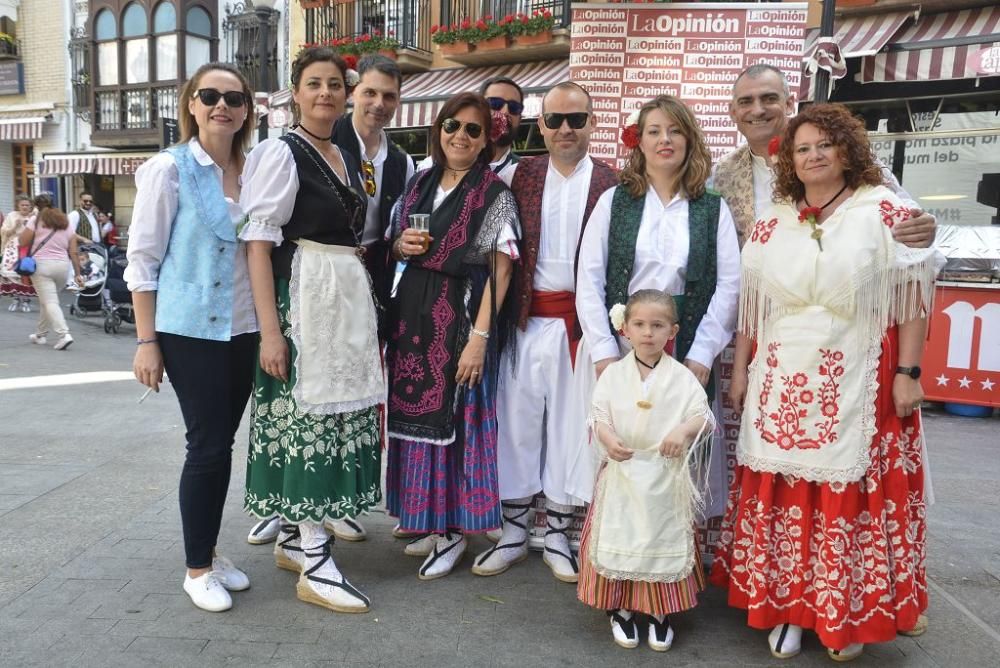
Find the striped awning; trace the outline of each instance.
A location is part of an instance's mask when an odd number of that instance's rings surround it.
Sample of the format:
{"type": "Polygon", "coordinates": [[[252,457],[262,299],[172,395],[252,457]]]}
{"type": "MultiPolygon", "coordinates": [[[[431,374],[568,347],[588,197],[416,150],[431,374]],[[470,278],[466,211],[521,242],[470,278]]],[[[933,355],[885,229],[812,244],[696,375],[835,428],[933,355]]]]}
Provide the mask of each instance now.
{"type": "Polygon", "coordinates": [[[0,141],[16,142],[21,141],[30,141],[42,139],[43,125],[49,118],[44,116],[14,117],[4,116],[0,118],[0,141]]]}
{"type": "MultiPolygon", "coordinates": [[[[917,10],[909,10],[874,15],[845,17],[837,21],[834,40],[838,44],[842,57],[848,58],[872,55],[878,53],[892,38],[908,19],[917,17],[917,10]]],[[[811,29],[806,35],[803,51],[803,61],[812,57],[820,41],[820,29],[811,29]]]]}
{"type": "Polygon", "coordinates": [[[891,39],[885,52],[864,58],[859,78],[862,83],[873,83],[962,79],[995,75],[978,73],[969,62],[970,57],[987,47],[1000,43],[1000,6],[991,6],[922,16],[915,24],[903,30],[891,39]]]}
{"type": "Polygon", "coordinates": [[[44,155],[38,166],[38,172],[40,176],[63,176],[79,174],[118,175],[132,175],[140,165],[153,156],[156,152],[148,152],[94,153],[68,153],[60,154],[48,153],[44,155]]]}
{"type": "Polygon", "coordinates": [[[457,93],[465,91],[476,91],[484,80],[497,76],[506,76],[519,83],[526,97],[547,92],[554,85],[569,79],[569,66],[568,59],[483,67],[433,70],[404,77],[401,93],[402,100],[391,126],[397,128],[430,126],[438,112],[448,98],[457,93]]]}

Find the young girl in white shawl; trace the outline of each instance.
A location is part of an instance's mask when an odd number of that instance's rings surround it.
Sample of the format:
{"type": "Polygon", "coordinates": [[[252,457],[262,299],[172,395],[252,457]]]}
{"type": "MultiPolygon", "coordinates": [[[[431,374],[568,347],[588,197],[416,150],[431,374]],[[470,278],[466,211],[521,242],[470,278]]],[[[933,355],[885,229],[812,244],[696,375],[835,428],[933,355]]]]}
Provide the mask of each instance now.
{"type": "Polygon", "coordinates": [[[612,324],[630,340],[633,350],[622,359],[609,365],[599,378],[593,395],[590,424],[607,460],[600,472],[581,540],[578,598],[587,605],[608,611],[615,643],[627,649],[639,645],[636,613],[649,615],[648,644],[655,651],[668,651],[675,637],[668,615],[696,606],[698,592],[704,589],[704,578],[694,532],[695,511],[701,499],[689,465],[696,446],[712,433],[714,422],[705,391],[692,372],[663,351],[678,333],[676,305],[670,296],[658,290],[641,290],[632,295],[625,307],[617,305],[611,309],[612,324]]]}

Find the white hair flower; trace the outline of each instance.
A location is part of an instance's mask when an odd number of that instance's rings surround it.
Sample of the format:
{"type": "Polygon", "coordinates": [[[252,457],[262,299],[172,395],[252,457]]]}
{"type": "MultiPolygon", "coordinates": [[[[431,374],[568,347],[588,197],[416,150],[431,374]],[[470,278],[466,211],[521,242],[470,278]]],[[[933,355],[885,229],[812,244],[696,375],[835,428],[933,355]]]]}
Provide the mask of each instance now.
{"type": "Polygon", "coordinates": [[[626,121],[626,126],[634,125],[638,125],[639,121],[640,113],[639,115],[639,110],[634,110],[628,117],[626,121]]]}
{"type": "Polygon", "coordinates": [[[345,85],[349,87],[353,87],[357,86],[360,80],[359,74],[356,70],[352,69],[347,69],[345,75],[345,85]]]}
{"type": "Polygon", "coordinates": [[[609,311],[609,317],[612,324],[616,331],[621,331],[625,323],[625,318],[626,306],[622,304],[618,303],[613,305],[609,311]]]}

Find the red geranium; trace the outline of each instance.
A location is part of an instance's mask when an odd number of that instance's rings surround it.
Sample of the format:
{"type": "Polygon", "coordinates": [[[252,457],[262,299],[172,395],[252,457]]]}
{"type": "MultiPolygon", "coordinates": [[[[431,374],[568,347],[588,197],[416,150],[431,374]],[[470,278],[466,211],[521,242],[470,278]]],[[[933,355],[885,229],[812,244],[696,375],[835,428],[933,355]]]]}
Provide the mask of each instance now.
{"type": "Polygon", "coordinates": [[[780,149],[780,137],[776,136],[772,137],[768,144],[768,152],[769,156],[776,156],[780,149]]]}
{"type": "Polygon", "coordinates": [[[633,124],[624,128],[621,134],[621,141],[628,149],[633,149],[639,146],[640,140],[638,124],[633,124]]]}

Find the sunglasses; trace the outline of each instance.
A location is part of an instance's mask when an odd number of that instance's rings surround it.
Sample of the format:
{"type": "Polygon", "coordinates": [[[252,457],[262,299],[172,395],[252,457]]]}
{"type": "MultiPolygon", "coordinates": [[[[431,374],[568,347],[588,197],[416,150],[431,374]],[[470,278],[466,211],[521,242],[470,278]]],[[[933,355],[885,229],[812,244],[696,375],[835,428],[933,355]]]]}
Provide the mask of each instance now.
{"type": "Polygon", "coordinates": [[[364,177],[364,187],[366,192],[369,197],[374,197],[377,190],[377,185],[375,179],[375,166],[371,160],[364,160],[362,163],[362,170],[364,177]]]}
{"type": "Polygon", "coordinates": [[[442,131],[449,135],[455,133],[464,128],[466,134],[472,139],[476,139],[480,137],[483,131],[483,127],[479,124],[470,122],[468,123],[463,123],[453,118],[448,118],[443,121],[441,125],[442,131]]]}
{"type": "Polygon", "coordinates": [[[93,204],[93,200],[89,199],[85,199],[81,200],[81,203],[85,205],[88,204],[93,204]]]}
{"type": "Polygon", "coordinates": [[[244,106],[247,102],[247,97],[245,93],[241,91],[229,91],[224,93],[212,88],[205,88],[197,90],[196,94],[202,103],[207,106],[214,107],[222,98],[228,107],[235,108],[244,106]]]}
{"type": "Polygon", "coordinates": [[[556,130],[562,127],[564,121],[568,124],[570,128],[575,130],[583,128],[586,124],[590,115],[588,112],[557,113],[543,113],[543,120],[545,127],[551,130],[556,130]]]}
{"type": "Polygon", "coordinates": [[[491,109],[495,111],[501,111],[506,104],[508,110],[511,114],[516,116],[521,114],[524,108],[523,103],[516,100],[497,97],[488,97],[487,100],[491,109]]]}

